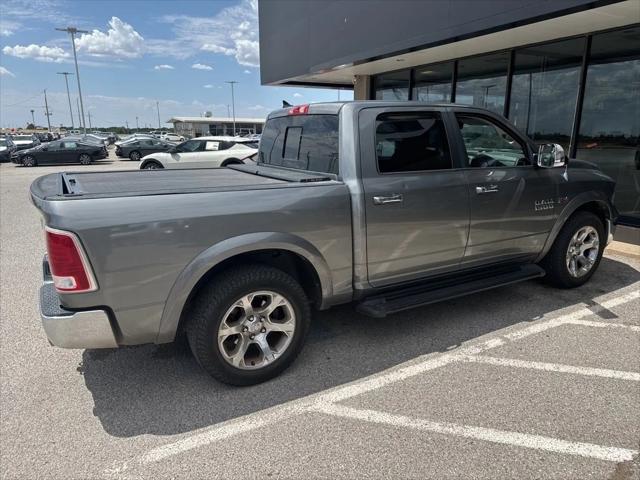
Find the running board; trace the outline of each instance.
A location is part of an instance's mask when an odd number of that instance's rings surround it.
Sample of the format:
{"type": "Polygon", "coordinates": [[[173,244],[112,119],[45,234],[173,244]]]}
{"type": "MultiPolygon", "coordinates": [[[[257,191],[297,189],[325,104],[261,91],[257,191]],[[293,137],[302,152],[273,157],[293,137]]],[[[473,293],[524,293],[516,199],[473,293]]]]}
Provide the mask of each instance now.
{"type": "Polygon", "coordinates": [[[491,272],[474,273],[456,277],[449,277],[444,279],[416,285],[366,298],[356,305],[356,309],[359,313],[378,318],[383,318],[389,314],[474,293],[531,279],[543,277],[545,273],[543,269],[533,263],[516,267],[496,269],[491,272]]]}

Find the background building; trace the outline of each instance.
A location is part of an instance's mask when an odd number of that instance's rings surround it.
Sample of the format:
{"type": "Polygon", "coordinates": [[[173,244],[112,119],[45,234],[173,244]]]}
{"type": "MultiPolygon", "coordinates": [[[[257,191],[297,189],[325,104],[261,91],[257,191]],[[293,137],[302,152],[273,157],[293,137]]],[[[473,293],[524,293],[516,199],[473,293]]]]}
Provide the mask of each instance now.
{"type": "MultiPolygon", "coordinates": [[[[233,135],[233,119],[222,117],[173,117],[166,123],[172,123],[177,134],[185,136],[194,137],[213,135],[233,135]]],[[[266,119],[254,118],[244,118],[236,117],[235,122],[236,135],[257,134],[262,133],[262,128],[266,119]]]]}
{"type": "Polygon", "coordinates": [[[571,157],[593,162],[617,181],[615,202],[622,215],[621,223],[640,226],[640,0],[393,0],[305,0],[294,2],[287,0],[267,0],[259,3],[262,84],[353,87],[355,99],[418,100],[430,102],[453,102],[484,107],[503,114],[537,142],[554,142],[563,145],[571,157]]]}

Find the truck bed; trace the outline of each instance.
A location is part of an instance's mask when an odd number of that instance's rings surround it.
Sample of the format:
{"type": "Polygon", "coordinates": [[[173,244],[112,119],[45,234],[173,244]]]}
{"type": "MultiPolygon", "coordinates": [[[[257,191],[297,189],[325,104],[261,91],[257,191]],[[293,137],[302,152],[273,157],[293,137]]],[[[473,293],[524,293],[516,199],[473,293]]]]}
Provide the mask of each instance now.
{"type": "Polygon", "coordinates": [[[160,195],[203,192],[222,189],[226,190],[274,186],[289,183],[291,180],[284,177],[278,178],[232,168],[214,168],[216,169],[154,170],[141,170],[101,172],[70,172],[50,174],[36,179],[31,186],[31,194],[42,200],[70,200],[80,198],[106,198],[126,196],[160,195]]]}

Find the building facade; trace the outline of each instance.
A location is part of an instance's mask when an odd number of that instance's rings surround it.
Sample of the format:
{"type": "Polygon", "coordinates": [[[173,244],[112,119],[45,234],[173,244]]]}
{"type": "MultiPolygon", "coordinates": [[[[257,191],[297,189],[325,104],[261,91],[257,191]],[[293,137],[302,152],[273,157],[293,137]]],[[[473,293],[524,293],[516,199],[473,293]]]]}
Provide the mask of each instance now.
{"type": "MultiPolygon", "coordinates": [[[[172,123],[177,134],[187,137],[196,137],[213,135],[216,136],[232,136],[234,133],[234,120],[231,118],[219,117],[173,117],[166,123],[172,123]]],[[[243,118],[237,117],[235,120],[235,135],[261,134],[265,119],[255,118],[243,118]]]]}
{"type": "Polygon", "coordinates": [[[429,102],[453,102],[484,107],[504,115],[538,143],[560,143],[571,157],[593,162],[617,181],[615,203],[621,214],[621,223],[640,226],[640,0],[606,1],[567,0],[394,0],[303,0],[298,2],[268,0],[259,2],[262,82],[266,85],[353,86],[355,99],[418,100],[429,102]],[[282,42],[294,46],[283,56],[277,49],[282,42]]]}

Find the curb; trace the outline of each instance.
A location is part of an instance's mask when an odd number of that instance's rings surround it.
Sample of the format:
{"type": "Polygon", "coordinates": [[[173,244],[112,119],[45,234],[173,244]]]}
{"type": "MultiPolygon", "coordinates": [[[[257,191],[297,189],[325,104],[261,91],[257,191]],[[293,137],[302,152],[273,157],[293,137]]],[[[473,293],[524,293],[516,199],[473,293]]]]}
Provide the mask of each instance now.
{"type": "Polygon", "coordinates": [[[620,254],[618,255],[628,256],[640,259],[640,245],[636,245],[628,243],[616,241],[612,241],[606,248],[605,252],[609,253],[620,254]]]}

